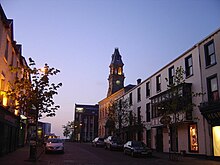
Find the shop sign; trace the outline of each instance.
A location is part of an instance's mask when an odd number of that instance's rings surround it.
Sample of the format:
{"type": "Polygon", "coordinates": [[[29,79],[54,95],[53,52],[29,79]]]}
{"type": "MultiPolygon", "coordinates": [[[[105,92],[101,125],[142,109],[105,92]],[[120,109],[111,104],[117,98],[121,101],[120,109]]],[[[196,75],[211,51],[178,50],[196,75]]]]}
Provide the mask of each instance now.
{"type": "Polygon", "coordinates": [[[160,119],[160,123],[164,125],[166,125],[170,124],[171,120],[171,117],[169,116],[164,116],[160,119]]]}

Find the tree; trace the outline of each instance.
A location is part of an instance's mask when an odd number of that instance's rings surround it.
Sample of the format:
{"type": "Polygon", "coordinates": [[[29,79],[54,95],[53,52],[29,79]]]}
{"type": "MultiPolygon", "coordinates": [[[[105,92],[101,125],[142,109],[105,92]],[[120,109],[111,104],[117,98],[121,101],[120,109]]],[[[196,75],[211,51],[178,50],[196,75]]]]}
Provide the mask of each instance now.
{"type": "Polygon", "coordinates": [[[116,134],[125,140],[132,139],[132,133],[136,132],[137,134],[138,132],[138,137],[140,140],[140,132],[144,132],[143,131],[144,124],[142,120],[142,116],[137,116],[134,112],[134,111],[130,109],[129,100],[127,99],[122,98],[117,100],[116,100],[110,104],[109,108],[108,109],[108,116],[106,124],[107,129],[108,127],[109,133],[109,134],[113,134],[112,133],[116,134]],[[125,129],[128,134],[129,137],[125,136],[123,136],[125,132],[125,129]]]}
{"type": "MultiPolygon", "coordinates": [[[[38,69],[35,66],[35,62],[29,57],[29,66],[25,65],[21,67],[11,67],[11,71],[16,73],[16,77],[15,81],[10,84],[10,88],[7,93],[10,100],[10,106],[21,114],[29,115],[27,117],[32,117],[35,122],[35,130],[36,146],[38,143],[38,137],[37,133],[38,127],[38,120],[45,115],[45,117],[50,117],[55,116],[56,112],[60,107],[59,105],[55,105],[55,102],[53,101],[54,95],[58,94],[57,90],[62,86],[62,83],[55,84],[50,82],[50,76],[54,76],[60,72],[58,69],[52,68],[47,64],[44,65],[44,68],[38,69]]],[[[36,160],[37,147],[32,154],[31,149],[30,150],[30,158],[36,160]]]]}
{"type": "Polygon", "coordinates": [[[45,64],[43,69],[38,69],[35,67],[35,63],[30,57],[29,60],[29,66],[23,66],[22,68],[18,67],[11,67],[11,71],[14,72],[19,73],[20,77],[16,77],[15,81],[14,82],[10,84],[10,88],[7,93],[7,94],[11,101],[11,105],[14,109],[19,110],[20,113],[25,112],[29,114],[34,114],[37,119],[42,117],[44,115],[43,114],[48,117],[50,117],[55,116],[55,112],[60,108],[60,106],[55,104],[53,100],[54,96],[58,94],[57,90],[62,86],[62,83],[54,84],[56,83],[50,83],[49,78],[51,76],[55,75],[60,72],[59,70],[54,68],[50,68],[48,64],[45,64]]]}
{"type": "Polygon", "coordinates": [[[110,103],[110,106],[108,108],[108,115],[107,119],[106,126],[109,130],[109,133],[116,133],[116,130],[118,130],[118,134],[122,133],[121,132],[122,127],[127,124],[128,124],[129,118],[129,113],[128,109],[129,103],[128,105],[128,100],[121,100],[121,99],[110,103]]]}
{"type": "Polygon", "coordinates": [[[65,125],[63,125],[64,131],[63,129],[63,134],[66,138],[71,137],[73,132],[74,126],[74,122],[72,121],[67,121],[69,122],[65,125]]]}

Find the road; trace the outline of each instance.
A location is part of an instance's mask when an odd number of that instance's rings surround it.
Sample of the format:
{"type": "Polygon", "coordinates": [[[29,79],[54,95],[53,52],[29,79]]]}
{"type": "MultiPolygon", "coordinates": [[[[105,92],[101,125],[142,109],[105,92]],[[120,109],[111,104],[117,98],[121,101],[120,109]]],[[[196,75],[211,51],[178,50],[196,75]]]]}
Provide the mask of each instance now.
{"type": "Polygon", "coordinates": [[[159,157],[156,153],[153,157],[149,158],[134,158],[130,156],[126,155],[124,155],[124,153],[120,151],[112,151],[106,150],[103,148],[99,148],[93,147],[88,143],[76,143],[66,142],[65,145],[65,153],[63,154],[43,154],[39,163],[39,164],[56,165],[148,165],[146,164],[155,165],[177,165],[175,164],[184,165],[184,164],[191,165],[203,164],[206,165],[220,165],[220,162],[208,160],[204,160],[192,158],[186,158],[182,160],[177,162],[175,161],[171,161],[166,157],[159,157]]]}
{"type": "Polygon", "coordinates": [[[17,149],[15,152],[9,153],[1,157],[0,158],[0,165],[34,165],[32,164],[39,165],[220,165],[220,161],[216,161],[205,159],[206,158],[185,157],[179,161],[170,161],[168,158],[168,154],[153,152],[153,157],[149,158],[134,158],[130,156],[126,155],[120,151],[110,151],[103,148],[99,148],[93,147],[88,143],[79,143],[65,142],[65,154],[46,154],[42,152],[41,156],[37,162],[33,162],[29,160],[30,148],[28,145],[22,148],[17,149]]]}

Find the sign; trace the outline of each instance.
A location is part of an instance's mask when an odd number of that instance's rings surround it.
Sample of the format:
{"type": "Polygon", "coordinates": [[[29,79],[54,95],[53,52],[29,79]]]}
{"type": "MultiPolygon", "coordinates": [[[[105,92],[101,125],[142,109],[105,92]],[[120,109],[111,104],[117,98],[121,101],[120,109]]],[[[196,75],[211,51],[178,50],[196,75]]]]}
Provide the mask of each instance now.
{"type": "Polygon", "coordinates": [[[166,125],[170,124],[171,120],[171,117],[169,116],[164,116],[160,119],[160,123],[164,125],[166,125]]]}

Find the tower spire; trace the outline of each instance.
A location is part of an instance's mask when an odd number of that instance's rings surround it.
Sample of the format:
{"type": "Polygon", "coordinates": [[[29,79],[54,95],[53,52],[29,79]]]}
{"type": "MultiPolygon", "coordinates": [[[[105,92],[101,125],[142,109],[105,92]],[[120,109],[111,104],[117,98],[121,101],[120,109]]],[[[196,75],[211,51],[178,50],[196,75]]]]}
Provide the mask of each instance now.
{"type": "Polygon", "coordinates": [[[109,87],[107,96],[109,96],[116,92],[124,87],[124,80],[125,76],[124,78],[123,68],[124,64],[123,65],[121,54],[120,56],[119,49],[117,48],[115,48],[113,55],[112,53],[112,58],[109,68],[110,68],[110,72],[108,80],[109,82],[109,87]]]}

